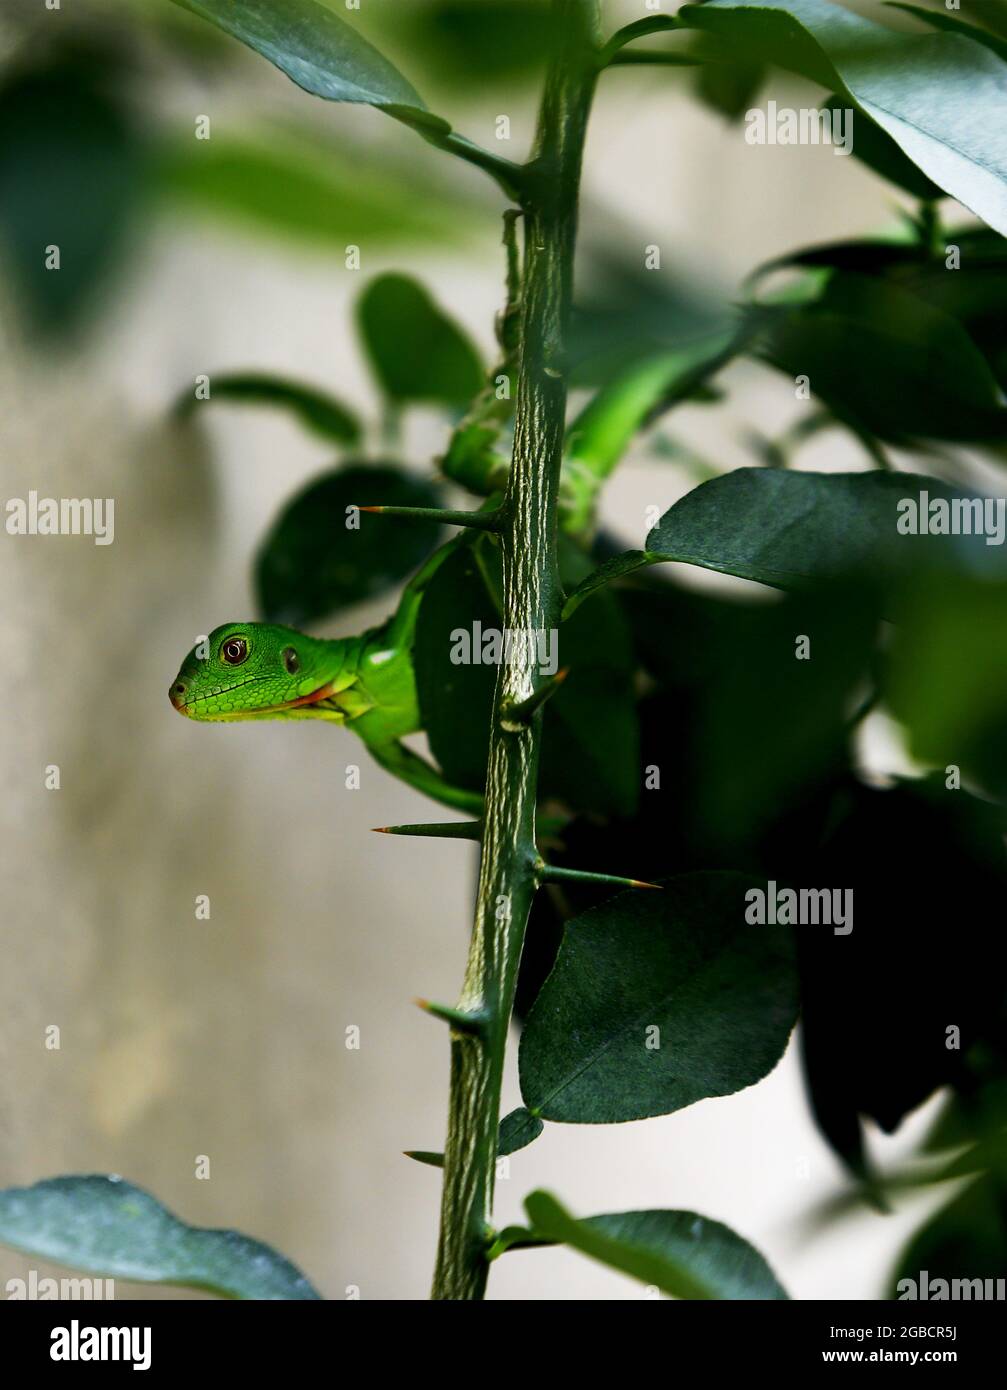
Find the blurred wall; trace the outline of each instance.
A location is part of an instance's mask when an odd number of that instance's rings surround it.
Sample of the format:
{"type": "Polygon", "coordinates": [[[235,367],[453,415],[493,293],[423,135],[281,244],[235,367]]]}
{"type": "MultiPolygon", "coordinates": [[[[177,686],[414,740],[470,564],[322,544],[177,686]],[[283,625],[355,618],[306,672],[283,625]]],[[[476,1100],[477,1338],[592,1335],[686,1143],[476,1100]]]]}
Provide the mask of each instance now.
{"type": "MultiPolygon", "coordinates": [[[[182,654],[216,622],[252,614],[249,557],[280,502],[328,461],[325,449],[270,415],[220,410],[206,429],[171,424],[169,402],[200,372],[241,366],[283,370],[329,386],[367,411],[374,400],[349,327],[353,301],[366,275],[391,266],[418,274],[488,351],[501,282],[492,190],[485,191],[485,228],[468,251],[364,253],[364,275],[345,271],[340,260],[183,219],[162,220],[83,352],[40,354],[23,343],[7,303],[0,342],[0,419],[6,495],[115,496],[115,544],[99,548],[86,538],[1,538],[5,933],[0,1003],[0,1178],[8,1185],[66,1172],[115,1171],[149,1188],[190,1222],[233,1226],[277,1245],[330,1297],[422,1298],[429,1290],[440,1176],[401,1157],[402,1149],[442,1147],[448,1063],[446,1032],[409,1004],[414,995],[453,999],[462,974],[475,864],[470,846],[375,837],[368,827],[423,818],[430,806],[373,766],[350,734],[319,725],[194,726],[172,713],[165,693],[182,654]],[[343,789],[347,763],[361,763],[361,790],[343,789]],[[196,895],[210,895],[211,920],[195,920],[196,895]],[[44,768],[59,765],[60,790],[45,790],[44,768]],[[43,1046],[48,1024],[62,1029],[58,1052],[43,1046]],[[196,1156],[210,1156],[210,1181],[195,1178],[196,1156]],[[347,1026],[360,1026],[360,1050],[344,1047],[347,1026]]],[[[794,1049],[759,1087],[664,1119],[588,1130],[552,1125],[500,1183],[499,1220],[517,1219],[523,1193],[547,1185],[579,1212],[680,1205],[730,1223],[764,1250],[795,1297],[873,1298],[920,1207],[886,1220],[868,1217],[812,1235],[803,1217],[840,1182],[838,1169],[807,1117],[794,1049]]],[[[677,75],[627,69],[606,76],[592,128],[585,186],[587,223],[615,208],[630,252],[656,242],[666,260],[729,286],[757,262],[790,246],[879,227],[891,217],[891,195],[858,166],[823,149],[758,148],[685,97],[677,75]]],[[[233,132],[265,103],[336,132],[396,144],[433,168],[438,156],[376,113],[320,107],[259,64],[162,98],[185,123],[206,108],[233,132]]],[[[732,373],[727,407],[684,412],[676,431],[723,466],[744,462],[743,429],[774,429],[795,410],[788,383],[746,368],[732,373]]],[[[569,1253],[546,1251],[509,1255],[492,1273],[493,1298],[637,1298],[639,1286],[569,1253]]],[[[641,451],[612,484],[609,515],[631,542],[642,536],[644,507],[671,503],[689,479],[641,451]]],[[[472,137],[489,142],[498,100],[448,110],[472,137]]],[[[411,436],[411,457],[422,466],[444,438],[432,420],[419,421],[411,436]]],[[[515,102],[515,155],[530,132],[529,106],[515,102]]],[[[830,435],[817,447],[822,464],[850,460],[830,435]]],[[[39,1263],[0,1251],[3,1279],[39,1263]]],[[[388,609],[379,603],[330,633],[367,625],[388,609]]],[[[470,198],[478,173],[458,170],[456,184],[470,198]]],[[[504,1108],[519,1101],[512,1057],[504,1108]]]]}

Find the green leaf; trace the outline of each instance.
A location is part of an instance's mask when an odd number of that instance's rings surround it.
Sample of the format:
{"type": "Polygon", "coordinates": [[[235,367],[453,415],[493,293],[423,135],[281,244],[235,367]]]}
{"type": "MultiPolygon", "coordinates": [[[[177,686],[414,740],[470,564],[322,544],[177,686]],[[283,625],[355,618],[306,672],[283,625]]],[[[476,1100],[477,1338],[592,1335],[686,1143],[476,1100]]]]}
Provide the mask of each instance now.
{"type": "Polygon", "coordinates": [[[177,4],[212,23],[270,61],[305,91],[331,101],[369,104],[411,118],[418,123],[429,115],[421,98],[399,71],[350,25],[313,0],[186,0],[173,0],[177,4]]]}
{"type": "MultiPolygon", "coordinates": [[[[860,110],[854,106],[852,152],[854,157],[882,178],[896,185],[915,198],[925,202],[933,202],[943,197],[943,190],[923,172],[882,127],[871,120],[860,110]]],[[[831,96],[824,104],[824,109],[834,113],[851,109],[849,96],[831,96]]]]}
{"type": "MultiPolygon", "coordinates": [[[[282,377],[250,372],[215,376],[211,380],[209,401],[227,401],[247,404],[273,406],[290,411],[308,430],[326,440],[349,444],[357,443],[362,435],[359,419],[335,398],[322,391],[282,377]]],[[[187,392],[178,402],[179,413],[189,415],[207,402],[197,400],[193,393],[187,392]]]]}
{"type": "Polygon", "coordinates": [[[211,142],[194,142],[191,132],[162,145],[152,181],[153,189],[165,202],[245,228],[343,254],[348,244],[388,245],[418,242],[457,245],[470,233],[483,213],[452,188],[449,201],[446,190],[431,187],[431,171],[404,164],[385,151],[355,149],[342,140],[337,144],[320,139],[316,131],[299,129],[288,131],[263,130],[255,139],[235,138],[215,132],[211,142]]]}
{"type": "Polygon", "coordinates": [[[458,407],[476,395],[483,383],[484,372],[477,353],[465,334],[440,310],[422,286],[408,276],[390,273],[374,279],[365,289],[358,304],[359,325],[372,367],[383,392],[395,403],[430,401],[458,407]]]}
{"type": "Polygon", "coordinates": [[[646,1210],[603,1215],[576,1220],[548,1192],[536,1191],[526,1199],[525,1206],[536,1233],[576,1249],[602,1263],[626,1273],[677,1298],[696,1300],[784,1300],[788,1296],[759,1252],[727,1226],[689,1211],[646,1210]]]}
{"type": "MultiPolygon", "coordinates": [[[[544,1123],[521,1106],[502,1118],[500,1122],[498,1137],[498,1156],[509,1155],[531,1144],[543,1132],[544,1123]]],[[[421,1151],[408,1151],[407,1156],[422,1164],[440,1168],[444,1167],[444,1156],[443,1152],[421,1151]]]]}
{"type": "Polygon", "coordinates": [[[915,586],[903,603],[886,665],[885,697],[887,706],[907,730],[909,751],[918,762],[942,769],[956,765],[966,780],[973,780],[997,796],[1007,795],[1007,584],[944,577],[915,586]]]}
{"type": "Polygon", "coordinates": [[[806,375],[812,392],[856,431],[902,445],[924,437],[957,441],[1004,440],[1007,436],[1007,410],[991,366],[956,318],[890,280],[849,272],[833,272],[816,300],[771,317],[760,355],[792,379],[806,375]]]}
{"type": "Polygon", "coordinates": [[[92,66],[69,58],[36,68],[9,73],[0,89],[0,246],[7,272],[31,330],[48,336],[62,335],[82,324],[88,312],[98,307],[108,280],[124,260],[124,245],[146,171],[146,150],[120,106],[106,95],[92,66]],[[58,269],[46,266],[51,247],[58,247],[58,269]]]}
{"type": "Polygon", "coordinates": [[[931,501],[970,497],[968,493],[925,475],[873,472],[821,474],[746,467],[699,485],[669,509],[648,536],[645,551],[629,551],[608,561],[583,581],[567,600],[565,614],[575,611],[585,598],[609,582],[647,566],[668,561],[687,563],[787,590],[814,589],[853,577],[867,583],[882,583],[901,575],[931,570],[995,576],[1004,572],[1002,557],[985,546],[985,537],[900,534],[901,504],[926,493],[931,501]]]}
{"type": "Polygon", "coordinates": [[[706,335],[684,348],[666,350],[639,360],[623,370],[597,393],[569,426],[566,439],[560,503],[570,526],[575,530],[590,524],[599,487],[619,462],[635,435],[657,416],[691,397],[742,349],[745,338],[735,328],[706,335]]]}
{"type": "Polygon", "coordinates": [[[386,517],[356,526],[346,523],[360,520],[353,508],[375,505],[439,506],[440,494],[433,485],[390,464],[349,464],[313,480],[286,505],[266,536],[256,558],[255,581],[260,611],[265,620],[299,626],[330,616],[351,605],[385,593],[417,568],[438,541],[439,529],[436,525],[386,517]]]}
{"type": "Polygon", "coordinates": [[[1007,63],[1007,41],[985,29],[967,22],[960,16],[945,11],[933,11],[916,4],[904,3],[900,0],[887,0],[888,7],[906,12],[935,28],[963,36],[987,47],[1003,61],[1007,63]]]}
{"type": "MultiPolygon", "coordinates": [[[[557,667],[570,666],[570,675],[544,708],[545,726],[539,787],[540,798],[556,797],[572,807],[604,814],[630,814],[638,794],[636,725],[632,643],[620,612],[607,598],[592,612],[561,626],[554,642],[557,667]],[[605,739],[597,738],[599,726],[605,729],[605,739]]],[[[487,538],[452,555],[432,579],[420,608],[414,652],[421,717],[435,758],[453,784],[474,788],[484,786],[488,735],[497,667],[485,661],[459,661],[458,633],[468,634],[481,656],[487,632],[501,629],[499,550],[487,538]]],[[[562,572],[567,583],[588,564],[582,553],[568,542],[562,546],[562,572]]]]}
{"type": "Polygon", "coordinates": [[[686,5],[677,15],[682,24],[716,35],[746,62],[767,62],[794,71],[855,102],[932,181],[1002,233],[1007,233],[1007,150],[1001,137],[1005,71],[1000,59],[987,48],[957,33],[909,35],[885,28],[826,0],[791,0],[773,4],[763,0],[712,0],[704,5],[686,5]]]}
{"type": "Polygon", "coordinates": [[[232,1298],[264,1300],[312,1300],[321,1297],[293,1264],[266,1245],[232,1230],[192,1227],[179,1220],[149,1193],[117,1177],[90,1175],[52,1178],[28,1187],[0,1190],[0,1242],[31,1255],[103,1276],[204,1289],[232,1298]]]}
{"type": "Polygon", "coordinates": [[[766,74],[764,66],[756,63],[728,63],[713,61],[704,63],[698,68],[695,78],[695,91],[700,100],[708,107],[729,120],[735,120],[750,108],[765,80],[766,74]]]}
{"type": "Polygon", "coordinates": [[[973,1298],[986,1296],[984,1291],[976,1292],[975,1280],[1002,1280],[1007,1259],[1007,1187],[999,1176],[990,1174],[971,1182],[961,1194],[935,1214],[912,1238],[899,1258],[892,1282],[892,1297],[973,1298]],[[964,1280],[964,1292],[951,1293],[951,1280],[964,1280]],[[928,1294],[920,1292],[924,1278],[928,1286],[928,1294]],[[939,1280],[946,1281],[942,1291],[939,1280]],[[902,1281],[912,1281],[908,1288],[902,1281]]]}
{"type": "Polygon", "coordinates": [[[498,1156],[504,1156],[513,1153],[531,1144],[543,1131],[544,1125],[541,1119],[532,1115],[525,1107],[519,1107],[503,1118],[500,1123],[498,1146],[498,1156]]]}
{"type": "Polygon", "coordinates": [[[762,1079],[780,1060],[797,1015],[797,989],[790,928],[749,924],[745,920],[750,879],[737,873],[692,873],[668,880],[661,893],[622,893],[567,924],[557,961],[528,1017],[520,1044],[521,1088],[526,1107],[544,1119],[573,1123],[613,1123],[670,1113],[709,1097],[732,1094],[762,1079]]]}

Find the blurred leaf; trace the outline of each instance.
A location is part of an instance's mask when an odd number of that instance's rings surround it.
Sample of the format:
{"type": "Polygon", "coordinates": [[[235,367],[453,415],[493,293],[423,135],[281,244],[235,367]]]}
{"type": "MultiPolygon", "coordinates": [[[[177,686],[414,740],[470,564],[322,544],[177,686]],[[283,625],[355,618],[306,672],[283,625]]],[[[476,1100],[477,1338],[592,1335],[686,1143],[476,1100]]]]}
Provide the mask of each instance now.
{"type": "Polygon", "coordinates": [[[763,65],[756,63],[741,63],[707,62],[698,68],[695,78],[695,93],[705,105],[730,120],[736,119],[749,108],[766,78],[766,71],[763,65]]]}
{"type": "Polygon", "coordinates": [[[643,358],[628,367],[597,392],[568,428],[561,486],[560,506],[574,531],[591,523],[600,484],[610,475],[639,430],[678,403],[693,398],[696,392],[744,347],[745,336],[736,329],[724,329],[687,346],[643,358]]]}
{"type": "Polygon", "coordinates": [[[900,0],[886,0],[890,7],[910,14],[935,28],[957,34],[986,46],[1002,60],[1007,62],[1007,40],[999,37],[988,30],[967,22],[959,15],[950,14],[947,10],[935,11],[916,4],[904,3],[900,0]]]}
{"type": "Polygon", "coordinates": [[[436,526],[385,516],[379,525],[348,527],[352,508],[374,505],[440,506],[440,494],[433,485],[390,464],[348,464],[316,479],[292,499],[277,518],[262,544],[256,560],[255,580],[260,612],[265,620],[299,626],[326,618],[351,605],[385,593],[413,571],[434,547],[440,530],[436,526]]]}
{"type": "Polygon", "coordinates": [[[986,1297],[985,1292],[975,1292],[972,1280],[1002,1280],[1007,1262],[1007,1189],[1000,1177],[989,1175],[970,1183],[961,1194],[935,1214],[912,1238],[899,1258],[892,1280],[891,1297],[965,1298],[986,1297]],[[951,1280],[965,1280],[968,1292],[951,1293],[951,1280]],[[899,1289],[903,1280],[913,1280],[913,1290],[899,1289]],[[919,1289],[924,1279],[929,1287],[926,1295],[919,1289]],[[937,1280],[947,1281],[942,1293],[937,1280]]]}
{"type": "Polygon", "coordinates": [[[786,1300],[787,1294],[760,1253],[728,1227],[688,1211],[647,1210],[603,1215],[576,1220],[548,1193],[538,1190],[527,1197],[525,1207],[536,1234],[579,1250],[590,1257],[681,1299],[786,1300]]]}
{"type": "Polygon", "coordinates": [[[943,769],[954,764],[963,775],[999,795],[1007,796],[1007,585],[944,578],[916,586],[905,598],[888,656],[885,695],[887,705],[907,730],[911,755],[920,762],[943,769]]]}
{"type": "Polygon", "coordinates": [[[396,244],[417,241],[455,244],[463,238],[472,211],[455,192],[444,198],[431,197],[429,175],[423,184],[414,174],[373,150],[366,153],[323,145],[308,131],[296,131],[285,137],[269,131],[254,140],[215,135],[211,142],[195,142],[190,135],[163,145],[153,185],[163,198],[274,234],[333,248],[342,256],[346,246],[364,243],[396,244]]]}
{"type": "Polygon", "coordinates": [[[700,6],[687,4],[677,15],[682,24],[712,33],[734,49],[745,62],[772,62],[852,99],[932,181],[1002,232],[1007,232],[1007,151],[1000,136],[1005,68],[995,54],[970,39],[947,33],[908,35],[885,28],[826,0],[793,0],[768,5],[765,0],[712,0],[700,6]]]}
{"type": "Polygon", "coordinates": [[[772,320],[761,355],[789,377],[808,376],[811,391],[840,418],[861,431],[898,444],[925,437],[958,441],[1007,439],[1007,409],[989,364],[957,319],[901,287],[875,277],[849,272],[835,272],[816,301],[793,309],[772,320]]]}
{"type": "Polygon", "coordinates": [[[648,535],[646,551],[629,551],[606,562],[570,594],[564,611],[568,616],[601,587],[640,568],[668,561],[685,562],[786,590],[816,589],[851,577],[865,584],[881,584],[901,574],[935,572],[1003,575],[1003,557],[990,551],[981,535],[902,534],[898,526],[908,512],[899,508],[908,498],[919,510],[919,495],[926,493],[931,503],[972,496],[926,475],[875,472],[822,474],[745,467],[699,485],[671,507],[648,535]]]}
{"type": "Polygon", "coordinates": [[[540,71],[551,46],[552,24],[548,0],[415,0],[403,9],[399,8],[384,26],[404,51],[416,56],[418,68],[439,78],[449,89],[485,89],[489,83],[506,83],[510,90],[515,82],[530,79],[540,71]]]}
{"type": "MultiPolygon", "coordinates": [[[[546,707],[539,784],[540,799],[555,797],[574,808],[602,813],[629,813],[637,796],[635,703],[632,647],[616,607],[607,605],[587,616],[590,620],[562,625],[557,638],[559,666],[570,665],[570,676],[546,707]]],[[[488,732],[497,673],[495,664],[452,661],[458,632],[472,635],[474,653],[480,653],[488,630],[501,630],[499,553],[485,537],[450,557],[429,584],[419,614],[414,652],[421,717],[433,754],[449,779],[457,785],[481,789],[485,780],[488,732]]],[[[576,563],[577,550],[564,547],[567,566],[576,563]]]]}
{"type": "Polygon", "coordinates": [[[28,1254],[103,1276],[204,1289],[232,1298],[264,1300],[312,1300],[320,1297],[300,1272],[269,1246],[231,1230],[192,1227],[179,1220],[147,1192],[119,1178],[92,1175],[52,1178],[27,1187],[0,1190],[0,1242],[28,1254]]]}
{"type": "Polygon", "coordinates": [[[178,5],[217,26],[270,61],[305,91],[331,101],[370,104],[417,126],[435,122],[420,97],[400,72],[348,23],[313,0],[243,0],[239,7],[231,0],[173,0],[178,5]]]}
{"type": "Polygon", "coordinates": [[[0,237],[8,271],[32,329],[48,335],[61,334],[78,325],[87,311],[98,304],[111,274],[122,260],[124,240],[145,173],[145,149],[117,102],[104,92],[97,64],[82,55],[67,55],[44,67],[12,72],[0,88],[0,237]],[[59,268],[45,268],[50,247],[58,248],[59,268]]]}
{"type": "Polygon", "coordinates": [[[530,1144],[543,1132],[544,1124],[539,1118],[530,1114],[524,1107],[519,1107],[501,1119],[498,1144],[498,1155],[503,1156],[519,1151],[530,1144]]]}
{"type": "MultiPolygon", "coordinates": [[[[358,418],[337,400],[326,393],[294,381],[261,373],[243,373],[211,377],[210,403],[222,400],[238,403],[272,406],[287,410],[309,430],[324,439],[349,444],[357,443],[362,432],[358,418]]],[[[188,391],[178,402],[179,412],[188,415],[209,402],[198,400],[188,391]]]]}
{"type": "Polygon", "coordinates": [[[647,269],[642,246],[637,260],[612,251],[614,245],[640,245],[639,229],[629,230],[617,221],[603,227],[596,241],[586,243],[579,254],[576,297],[567,343],[573,387],[606,387],[615,375],[644,359],[669,351],[690,350],[699,342],[736,327],[737,314],[726,298],[697,271],[691,273],[682,266],[647,269]]]}
{"type": "Polygon", "coordinates": [[[479,790],[485,783],[488,734],[497,668],[485,664],[452,662],[453,635],[460,630],[471,634],[478,623],[482,630],[500,627],[500,615],[484,584],[473,545],[464,545],[447,559],[428,584],[418,615],[414,648],[414,662],[422,725],[437,763],[451,784],[479,790]]]}
{"type": "Polygon", "coordinates": [[[852,933],[839,937],[828,931],[797,929],[802,995],[802,1051],[811,1100],[820,1129],[856,1173],[863,1174],[859,1116],[869,1116],[890,1133],[939,1086],[970,1084],[969,1055],[999,1029],[1007,964],[1007,940],[988,925],[998,918],[1007,888],[1004,812],[961,791],[946,790],[943,779],[900,783],[884,791],[847,778],[836,784],[826,829],[819,845],[807,844],[781,857],[780,880],[841,886],[853,895],[852,933]]]}
{"type": "Polygon", "coordinates": [[[359,326],[378,382],[387,396],[395,402],[433,401],[454,406],[463,405],[476,395],[483,384],[484,372],[477,353],[466,336],[437,306],[420,283],[404,275],[389,273],[372,280],[363,292],[358,307],[359,326]]]}
{"type": "Polygon", "coordinates": [[[544,1119],[575,1123],[613,1123],[670,1113],[706,1098],[731,1094],[755,1083],[770,1072],[781,1057],[798,1014],[791,928],[746,924],[746,894],[753,880],[735,873],[700,873],[669,880],[661,892],[624,892],[567,924],[558,958],[527,1019],[520,1045],[521,1088],[527,1108],[544,1119]]]}

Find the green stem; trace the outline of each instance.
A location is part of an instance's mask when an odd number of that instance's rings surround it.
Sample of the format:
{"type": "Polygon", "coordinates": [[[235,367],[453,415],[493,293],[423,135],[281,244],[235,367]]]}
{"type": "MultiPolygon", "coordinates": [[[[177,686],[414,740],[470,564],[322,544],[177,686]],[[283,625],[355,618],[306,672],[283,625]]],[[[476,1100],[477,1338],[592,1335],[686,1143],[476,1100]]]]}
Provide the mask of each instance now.
{"type": "MultiPolygon", "coordinates": [[[[513,457],[501,514],[500,539],[503,569],[503,627],[518,631],[558,630],[563,599],[556,558],[557,504],[566,404],[564,341],[570,305],[580,172],[586,127],[598,69],[598,0],[552,0],[556,45],[546,76],[535,151],[525,179],[525,237],[520,346],[513,457]]],[[[432,1295],[434,1299],[475,1300],[483,1297],[487,1277],[502,1075],[517,973],[528,915],[536,887],[535,810],[541,715],[519,726],[507,725],[506,711],[533,695],[537,683],[530,643],[527,662],[500,665],[490,734],[481,866],[474,926],[458,1010],[481,1017],[480,1033],[451,1032],[451,1079],[439,1247],[432,1295]]]]}

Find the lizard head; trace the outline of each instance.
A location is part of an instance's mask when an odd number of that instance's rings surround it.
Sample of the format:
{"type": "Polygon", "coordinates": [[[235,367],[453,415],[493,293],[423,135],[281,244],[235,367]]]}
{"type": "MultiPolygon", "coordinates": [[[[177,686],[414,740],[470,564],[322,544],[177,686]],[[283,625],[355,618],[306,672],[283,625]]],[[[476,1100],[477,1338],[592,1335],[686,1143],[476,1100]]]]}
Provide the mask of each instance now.
{"type": "Polygon", "coordinates": [[[331,695],[332,643],[321,642],[290,628],[261,623],[228,623],[217,628],[188,654],[170,688],[168,697],[176,710],[195,720],[229,720],[262,717],[296,717],[309,714],[309,707],[331,695]]]}

